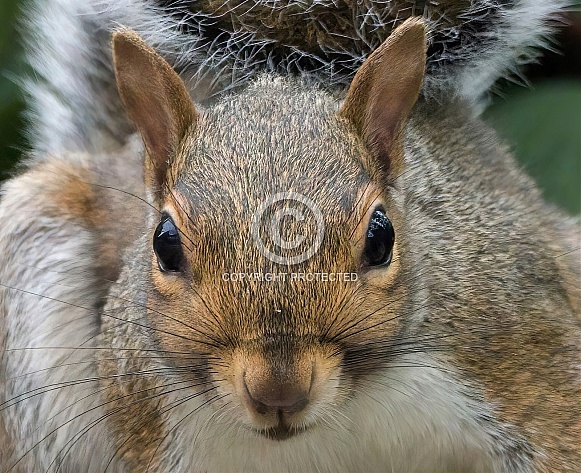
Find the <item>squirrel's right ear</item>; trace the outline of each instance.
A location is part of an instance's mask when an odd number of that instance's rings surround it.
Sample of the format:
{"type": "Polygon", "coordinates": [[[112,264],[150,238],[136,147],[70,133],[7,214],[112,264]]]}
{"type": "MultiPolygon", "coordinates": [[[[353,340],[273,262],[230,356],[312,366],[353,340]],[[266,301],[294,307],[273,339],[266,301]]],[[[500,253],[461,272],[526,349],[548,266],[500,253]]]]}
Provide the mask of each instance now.
{"type": "Polygon", "coordinates": [[[389,38],[376,49],[358,70],[351,84],[339,114],[349,120],[370,151],[378,161],[378,166],[382,169],[391,171],[402,166],[403,152],[403,141],[401,136],[409,114],[419,95],[425,74],[427,43],[426,25],[421,18],[410,18],[396,28],[389,38]]]}
{"type": "Polygon", "coordinates": [[[112,42],[115,73],[121,99],[130,118],[134,123],[142,136],[149,158],[146,163],[146,178],[158,193],[165,180],[168,168],[180,142],[196,122],[197,114],[183,81],[167,62],[141,39],[138,34],[130,30],[123,29],[114,33],[112,42]]]}

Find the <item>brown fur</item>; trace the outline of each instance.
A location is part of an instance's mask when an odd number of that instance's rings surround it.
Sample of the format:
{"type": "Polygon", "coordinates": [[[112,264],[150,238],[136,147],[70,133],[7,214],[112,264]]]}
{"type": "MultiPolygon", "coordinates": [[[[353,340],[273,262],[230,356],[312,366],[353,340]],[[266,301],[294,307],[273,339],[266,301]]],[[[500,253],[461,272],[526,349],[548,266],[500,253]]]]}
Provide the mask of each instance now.
{"type": "MultiPolygon", "coordinates": [[[[141,264],[128,266],[124,277],[139,278],[139,286],[147,288],[150,315],[164,312],[172,317],[149,317],[154,330],[148,334],[158,347],[203,358],[189,376],[204,388],[241,396],[236,374],[249,362],[264,382],[273,370],[294,370],[300,360],[312,360],[323,388],[345,393],[357,392],[358,380],[385,366],[386,356],[376,350],[381,339],[386,345],[407,337],[429,338],[423,349],[438,348],[461,373],[467,386],[474,386],[495,409],[496,423],[516,438],[514,459],[505,458],[506,465],[517,465],[517,457],[530,458],[537,471],[575,471],[580,463],[580,419],[579,324],[555,259],[566,249],[553,241],[551,256],[546,256],[553,223],[529,180],[516,171],[508,156],[488,130],[463,115],[460,104],[438,110],[428,103],[417,108],[406,137],[407,170],[390,176],[396,191],[405,194],[405,211],[395,204],[388,188],[378,191],[398,232],[395,262],[384,274],[372,269],[355,285],[228,283],[218,279],[222,271],[276,270],[253,246],[249,228],[250,212],[260,200],[279,189],[295,189],[316,200],[325,213],[329,233],[323,250],[298,269],[357,271],[362,238],[349,247],[347,235],[357,233],[353,223],[363,221],[376,197],[358,202],[358,191],[372,186],[361,163],[372,166],[374,160],[329,109],[314,114],[302,105],[312,100],[307,92],[297,90],[292,82],[266,84],[231,98],[200,116],[195,132],[182,142],[161,206],[172,215],[183,233],[187,265],[182,274],[160,274],[147,247],[136,249],[132,257],[153,269],[150,277],[141,264]],[[428,317],[418,326],[412,321],[421,283],[416,277],[421,272],[429,283],[428,317]],[[334,372],[342,373],[339,388],[324,387],[325,381],[334,372]],[[293,169],[293,174],[280,173],[263,176],[270,169],[293,169]],[[249,149],[259,162],[249,161],[249,149]],[[310,176],[305,180],[296,180],[300,173],[310,176]],[[521,279],[511,268],[524,272],[521,279]],[[538,216],[530,219],[531,207],[538,216]],[[269,143],[275,135],[282,141],[269,143]]],[[[136,412],[122,410],[118,424],[120,440],[127,434],[125,426],[132,418],[155,414],[155,403],[149,402],[136,412]]],[[[133,435],[137,459],[149,455],[161,434],[133,435]]],[[[187,357],[171,361],[175,368],[191,366],[187,357]]],[[[271,422],[259,415],[254,421],[267,429],[271,422]]],[[[361,98],[347,103],[345,110],[363,102],[361,98]]],[[[412,101],[417,95],[417,81],[409,93],[412,101]]],[[[354,123],[365,139],[364,125],[354,123]]],[[[370,93],[372,103],[384,95],[370,93]]],[[[403,49],[401,59],[404,63],[410,52],[403,49]]],[[[117,372],[113,365],[105,373],[117,372]]]]}
{"type": "Polygon", "coordinates": [[[114,281],[119,276],[121,256],[126,247],[134,241],[145,203],[138,200],[144,198],[141,164],[141,149],[135,142],[125,148],[115,153],[100,155],[100,168],[95,168],[94,163],[87,156],[80,153],[53,157],[35,167],[11,184],[8,191],[21,196],[23,201],[35,203],[39,208],[39,214],[55,220],[62,220],[64,226],[69,221],[87,228],[99,237],[95,239],[97,246],[96,250],[100,256],[98,271],[105,281],[114,281]]]}
{"type": "MultiPolygon", "coordinates": [[[[480,124],[460,125],[465,116],[452,107],[439,113],[442,123],[432,122],[424,139],[414,133],[414,165],[406,177],[423,218],[439,212],[438,231],[443,231],[438,240],[423,256],[429,259],[439,254],[455,261],[449,267],[442,259],[430,275],[433,285],[444,289],[435,292],[429,324],[450,326],[455,356],[469,378],[482,385],[487,399],[497,406],[499,418],[512,425],[534,446],[545,451],[546,461],[540,454],[535,460],[538,471],[576,471],[580,464],[581,413],[578,401],[581,397],[579,310],[569,302],[570,290],[578,291],[580,282],[558,269],[562,258],[578,265],[581,240],[578,227],[572,227],[569,236],[576,244],[574,252],[566,256],[571,247],[558,237],[560,230],[554,226],[556,210],[544,208],[532,182],[516,170],[508,159],[506,148],[493,146],[494,136],[480,124]],[[439,165],[455,171],[446,175],[446,185],[454,194],[442,193],[441,169],[426,165],[426,153],[440,149],[450,150],[439,165]],[[470,200],[457,198],[465,188],[480,189],[471,193],[470,200]],[[465,149],[474,149],[470,155],[465,155],[465,149]]],[[[434,113],[432,107],[418,109],[418,115],[434,113]]],[[[421,232],[414,246],[423,246],[421,232]]]]}
{"type": "MultiPolygon", "coordinates": [[[[229,434],[250,435],[261,446],[269,437],[302,448],[305,437],[318,439],[323,424],[350,429],[330,414],[363,403],[377,376],[394,374],[407,355],[424,354],[451,378],[464,403],[478,406],[464,423],[475,423],[485,442],[463,448],[462,439],[434,459],[440,470],[530,472],[578,471],[581,464],[581,362],[578,271],[579,229],[543,202],[531,181],[518,170],[507,150],[462,102],[414,104],[424,68],[417,61],[425,55],[425,36],[420,22],[410,21],[385,45],[380,58],[398,66],[395,71],[372,56],[358,77],[340,116],[338,103],[329,94],[296,80],[262,76],[246,89],[197,114],[168,66],[130,33],[131,53],[116,48],[116,66],[123,97],[148,149],[145,169],[165,169],[145,181],[153,206],[140,211],[80,182],[85,173],[74,169],[58,173],[65,190],[51,194],[55,209],[100,230],[135,217],[137,232],[118,242],[103,230],[95,233],[96,241],[109,239],[124,254],[117,283],[108,287],[107,302],[100,313],[97,362],[108,431],[128,471],[183,471],[188,458],[203,458],[196,442],[219,442],[229,434]],[[305,262],[282,266],[264,257],[253,242],[251,221],[255,210],[267,198],[281,191],[295,191],[313,200],[325,218],[325,237],[319,251],[305,262]],[[393,262],[387,267],[368,267],[363,257],[369,214],[382,205],[396,231],[393,262]],[[179,229],[184,258],[178,272],[162,272],[152,249],[152,238],[162,211],[170,215],[179,229]],[[260,411],[243,389],[269,394],[269,384],[305,390],[310,382],[307,408],[287,414],[260,411]],[[332,284],[304,281],[226,281],[223,273],[274,272],[357,272],[359,279],[332,284]],[[184,436],[199,413],[223,428],[213,437],[184,444],[184,436]],[[176,401],[198,393],[203,403],[180,420],[172,416],[176,401]],[[163,110],[155,122],[137,99],[161,87],[162,92],[151,100],[163,110]],[[386,109],[393,130],[402,130],[400,144],[392,132],[375,134],[370,145],[368,127],[378,127],[386,109]],[[150,81],[135,85],[141,67],[150,81]],[[97,212],[101,208],[114,209],[110,216],[97,212]],[[387,152],[376,153],[378,140],[387,152]],[[392,75],[403,74],[401,85],[392,75]]],[[[315,237],[307,219],[285,221],[283,235],[315,237]]],[[[308,458],[292,459],[319,470],[315,442],[308,458]]],[[[432,430],[419,420],[417,435],[429,444],[432,430]]],[[[410,390],[421,381],[426,366],[415,366],[410,390]]],[[[249,465],[256,453],[249,450],[239,464],[249,465]]],[[[260,452],[266,457],[278,451],[274,443],[260,452]]],[[[382,454],[379,446],[369,446],[369,456],[382,454]]],[[[45,175],[48,169],[30,171],[26,176],[45,175]]],[[[226,459],[228,450],[209,453],[226,459]]],[[[125,174],[125,179],[134,184],[140,179],[125,174]]],[[[267,222],[261,222],[259,231],[267,233],[267,222]]]]}

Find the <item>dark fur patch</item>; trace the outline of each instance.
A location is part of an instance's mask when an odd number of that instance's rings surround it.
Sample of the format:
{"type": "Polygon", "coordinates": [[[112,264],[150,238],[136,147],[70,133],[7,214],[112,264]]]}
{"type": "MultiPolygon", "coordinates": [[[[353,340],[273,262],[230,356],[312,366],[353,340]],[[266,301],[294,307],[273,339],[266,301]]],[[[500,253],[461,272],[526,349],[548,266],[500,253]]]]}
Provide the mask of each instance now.
{"type": "Polygon", "coordinates": [[[434,73],[446,66],[462,64],[469,59],[467,51],[485,50],[499,40],[492,28],[503,24],[503,17],[514,4],[512,0],[488,2],[479,7],[471,7],[472,2],[450,1],[441,2],[411,1],[373,2],[342,2],[338,4],[318,4],[301,3],[272,6],[273,3],[228,1],[219,4],[209,1],[181,1],[157,0],[157,4],[166,9],[168,14],[179,20],[181,33],[201,37],[200,47],[210,54],[228,51],[238,57],[242,65],[246,58],[251,57],[253,65],[261,64],[263,69],[273,72],[295,73],[312,72],[331,68],[337,82],[347,84],[366,57],[386,39],[394,28],[407,18],[416,15],[428,17],[437,27],[432,29],[428,71],[434,73]],[[241,41],[241,31],[247,36],[241,41]]]}

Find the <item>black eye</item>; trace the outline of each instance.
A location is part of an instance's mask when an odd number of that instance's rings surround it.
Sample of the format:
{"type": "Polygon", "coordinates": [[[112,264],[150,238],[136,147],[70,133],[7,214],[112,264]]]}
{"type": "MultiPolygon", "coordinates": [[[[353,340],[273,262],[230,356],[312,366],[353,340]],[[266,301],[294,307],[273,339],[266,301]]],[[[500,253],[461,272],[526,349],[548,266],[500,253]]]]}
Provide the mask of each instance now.
{"type": "Polygon", "coordinates": [[[160,269],[165,272],[170,271],[179,271],[183,256],[179,233],[172,219],[167,214],[162,214],[162,219],[154,232],[153,241],[153,248],[157,257],[160,269]]]}
{"type": "Polygon", "coordinates": [[[393,249],[395,238],[395,233],[391,222],[385,214],[383,210],[375,210],[371,217],[367,231],[365,247],[364,252],[364,256],[368,265],[373,266],[378,266],[387,265],[391,262],[393,249]]]}

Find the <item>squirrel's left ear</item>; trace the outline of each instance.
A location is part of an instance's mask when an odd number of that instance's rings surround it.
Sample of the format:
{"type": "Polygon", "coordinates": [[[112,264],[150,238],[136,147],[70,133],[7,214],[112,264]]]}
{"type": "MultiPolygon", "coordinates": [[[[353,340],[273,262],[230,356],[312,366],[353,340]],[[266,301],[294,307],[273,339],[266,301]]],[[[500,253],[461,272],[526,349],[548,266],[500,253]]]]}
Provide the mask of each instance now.
{"type": "Polygon", "coordinates": [[[171,66],[133,31],[124,29],[113,33],[113,53],[116,78],[121,99],[130,118],[134,123],[142,136],[149,158],[146,162],[146,178],[158,196],[167,176],[168,169],[180,143],[196,121],[197,115],[184,83],[171,66]]]}
{"type": "Polygon", "coordinates": [[[379,162],[379,166],[390,171],[400,167],[404,163],[394,162],[403,159],[403,141],[401,135],[410,112],[418,97],[422,85],[425,72],[427,43],[425,23],[419,18],[410,18],[400,25],[385,42],[376,49],[359,69],[352,81],[339,115],[349,120],[369,150],[379,162]]]}

